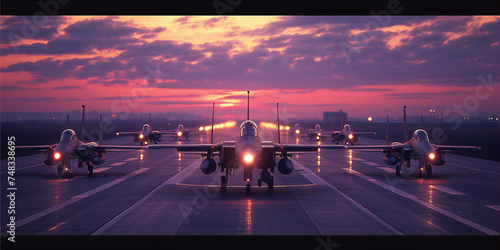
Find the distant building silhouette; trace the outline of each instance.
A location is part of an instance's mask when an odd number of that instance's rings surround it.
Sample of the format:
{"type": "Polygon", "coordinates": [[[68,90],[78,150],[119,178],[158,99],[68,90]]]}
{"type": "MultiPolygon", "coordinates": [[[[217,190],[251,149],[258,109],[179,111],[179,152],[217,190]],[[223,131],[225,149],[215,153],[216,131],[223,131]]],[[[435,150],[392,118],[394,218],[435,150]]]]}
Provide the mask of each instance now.
{"type": "Polygon", "coordinates": [[[332,120],[333,122],[334,128],[335,130],[339,130],[342,128],[343,124],[341,124],[342,117],[343,115],[343,118],[344,124],[348,122],[348,115],[340,109],[338,112],[328,111],[323,112],[323,120],[322,129],[328,130],[332,130],[332,120]]]}

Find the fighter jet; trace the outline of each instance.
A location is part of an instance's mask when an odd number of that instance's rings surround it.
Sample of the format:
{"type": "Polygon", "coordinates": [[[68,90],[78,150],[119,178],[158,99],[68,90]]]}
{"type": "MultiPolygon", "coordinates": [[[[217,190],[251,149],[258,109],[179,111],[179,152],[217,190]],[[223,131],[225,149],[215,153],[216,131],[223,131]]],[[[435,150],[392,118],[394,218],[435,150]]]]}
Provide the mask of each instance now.
{"type": "Polygon", "coordinates": [[[346,149],[346,146],[334,145],[307,145],[281,144],[279,124],[279,103],[277,103],[278,126],[278,142],[270,141],[263,141],[260,139],[257,125],[254,121],[250,120],[249,113],[249,95],[250,91],[248,91],[247,110],[247,119],[240,124],[240,132],[235,141],[224,141],[213,144],[213,134],[214,102],[212,109],[212,119],[211,144],[175,145],[150,145],[147,149],[176,148],[178,152],[201,152],[204,159],[201,163],[200,170],[207,175],[214,173],[219,166],[221,173],[226,173],[221,175],[221,192],[225,192],[231,172],[241,166],[243,167],[243,180],[246,181],[246,195],[250,195],[252,175],[254,169],[259,169],[259,178],[257,182],[259,187],[265,182],[269,191],[274,191],[274,181],[273,174],[276,166],[281,174],[286,175],[290,174],[294,169],[293,162],[288,158],[292,157],[292,153],[318,151],[319,148],[342,149],[346,149]],[[218,156],[219,162],[217,163],[213,157],[218,156]]]}
{"type": "MultiPolygon", "coordinates": [[[[320,124],[316,124],[314,129],[311,129],[303,131],[303,132],[308,134],[307,135],[310,139],[311,140],[315,139],[320,140],[325,140],[323,139],[333,135],[334,131],[330,131],[322,130],[320,124]]],[[[299,132],[300,134],[300,131],[299,132]]]]}
{"type": "Polygon", "coordinates": [[[177,129],[171,130],[161,130],[161,122],[160,125],[160,130],[151,130],[151,113],[150,115],[149,124],[144,124],[141,130],[137,132],[117,132],[116,135],[134,135],[134,142],[140,142],[140,146],[147,144],[148,140],[156,144],[161,141],[163,135],[171,136],[175,140],[181,140],[182,137],[185,137],[187,141],[191,132],[189,129],[185,129],[183,124],[178,125],[177,129]]]}
{"type": "Polygon", "coordinates": [[[376,132],[356,132],[352,130],[352,119],[351,121],[351,125],[347,124],[345,124],[341,131],[335,131],[332,135],[332,141],[336,143],[337,144],[339,144],[339,142],[343,142],[345,140],[347,144],[351,145],[351,146],[355,144],[353,143],[358,141],[358,135],[376,134],[376,132]]]}
{"type": "MultiPolygon", "coordinates": [[[[100,117],[100,129],[99,142],[88,142],[86,143],[78,139],[74,130],[70,129],[65,129],[62,133],[59,143],[51,145],[21,146],[15,147],[18,149],[36,149],[43,151],[44,159],[43,161],[45,165],[57,165],[57,177],[61,179],[64,171],[66,178],[69,178],[70,164],[70,159],[77,159],[77,165],[80,169],[83,165],[87,166],[89,176],[93,176],[93,165],[99,165],[105,163],[105,153],[113,150],[136,149],[145,149],[145,147],[131,146],[102,145],[102,114],[100,117]]],[[[82,105],[83,110],[82,115],[82,126],[81,139],[84,140],[85,124],[85,105],[82,105]]]]}
{"type": "MultiPolygon", "coordinates": [[[[403,107],[404,115],[404,139],[405,143],[395,142],[389,145],[352,146],[349,146],[348,149],[381,149],[384,154],[384,162],[389,165],[396,165],[396,174],[400,176],[402,166],[411,167],[411,160],[415,159],[418,160],[418,164],[419,178],[422,178],[424,167],[428,177],[431,177],[433,172],[431,164],[438,166],[446,164],[445,151],[460,149],[480,149],[480,147],[474,146],[458,146],[438,145],[430,143],[427,132],[422,129],[417,129],[413,134],[412,138],[408,141],[407,134],[406,106],[403,107]]],[[[388,137],[388,117],[387,120],[387,144],[389,144],[388,137]]]]}

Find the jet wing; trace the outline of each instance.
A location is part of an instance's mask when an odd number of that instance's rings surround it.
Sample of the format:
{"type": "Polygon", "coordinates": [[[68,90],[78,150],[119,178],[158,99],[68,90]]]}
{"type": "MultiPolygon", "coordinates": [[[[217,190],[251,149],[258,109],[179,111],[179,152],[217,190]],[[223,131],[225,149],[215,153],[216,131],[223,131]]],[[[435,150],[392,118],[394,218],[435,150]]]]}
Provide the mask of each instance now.
{"type": "Polygon", "coordinates": [[[218,150],[218,148],[216,144],[193,144],[187,145],[167,144],[160,144],[156,145],[150,145],[146,147],[149,149],[153,149],[172,148],[176,148],[178,152],[206,152],[211,151],[218,150]]]}
{"type": "Polygon", "coordinates": [[[334,149],[347,149],[348,147],[349,146],[337,145],[307,145],[287,144],[277,144],[274,146],[278,147],[278,150],[284,149],[285,151],[290,152],[304,152],[319,151],[317,150],[321,148],[334,149]]]}
{"type": "Polygon", "coordinates": [[[377,133],[375,132],[352,132],[352,134],[357,135],[374,135],[377,133]]]}
{"type": "Polygon", "coordinates": [[[482,148],[475,146],[456,146],[440,145],[433,145],[436,149],[443,150],[449,150],[466,149],[478,149],[480,150],[482,148]]]}
{"type": "Polygon", "coordinates": [[[131,135],[141,133],[139,132],[117,132],[116,135],[131,135]]]}
{"type": "Polygon", "coordinates": [[[51,148],[53,148],[57,146],[57,144],[54,144],[50,145],[41,145],[25,146],[15,146],[16,149],[37,149],[43,151],[47,151],[51,148]]]}
{"type": "Polygon", "coordinates": [[[96,145],[98,146],[94,146],[91,148],[98,149],[103,149],[107,151],[119,151],[130,150],[134,150],[147,149],[147,146],[128,146],[110,145],[96,145]]]}
{"type": "Polygon", "coordinates": [[[375,145],[357,146],[347,146],[347,149],[363,149],[382,150],[386,149],[393,150],[404,149],[407,151],[412,150],[411,146],[404,144],[400,144],[396,145],[375,145]]]}

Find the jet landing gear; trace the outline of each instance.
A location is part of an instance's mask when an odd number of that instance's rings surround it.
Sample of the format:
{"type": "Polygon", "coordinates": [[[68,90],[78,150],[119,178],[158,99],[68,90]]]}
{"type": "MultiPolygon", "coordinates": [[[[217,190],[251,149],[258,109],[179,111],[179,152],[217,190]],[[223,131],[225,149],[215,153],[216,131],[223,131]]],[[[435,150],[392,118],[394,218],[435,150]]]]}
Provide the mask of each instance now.
{"type": "Polygon", "coordinates": [[[61,164],[60,163],[57,167],[57,177],[58,179],[62,179],[63,177],[63,173],[65,178],[69,178],[69,168],[68,166],[64,166],[61,164]]]}
{"type": "Polygon", "coordinates": [[[274,191],[274,179],[272,175],[266,170],[265,170],[261,172],[260,177],[258,180],[258,186],[261,187],[262,183],[263,182],[267,183],[268,187],[268,191],[270,192],[274,191]]]}
{"type": "Polygon", "coordinates": [[[93,172],[94,168],[92,164],[87,164],[88,174],[88,176],[92,176],[93,174],[93,172]]]}
{"type": "Polygon", "coordinates": [[[427,164],[425,168],[427,175],[427,177],[431,177],[432,175],[432,165],[428,164],[427,164]]]}

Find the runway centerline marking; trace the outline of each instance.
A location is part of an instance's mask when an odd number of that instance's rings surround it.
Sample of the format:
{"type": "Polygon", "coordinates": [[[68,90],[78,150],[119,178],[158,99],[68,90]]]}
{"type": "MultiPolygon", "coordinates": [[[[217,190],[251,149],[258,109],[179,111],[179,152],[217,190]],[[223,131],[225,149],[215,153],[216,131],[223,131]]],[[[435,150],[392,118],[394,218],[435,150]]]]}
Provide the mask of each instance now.
{"type": "Polygon", "coordinates": [[[90,235],[100,235],[105,231],[123,218],[128,214],[134,210],[143,203],[154,195],[157,191],[161,190],[165,186],[171,184],[177,184],[190,174],[192,172],[193,172],[200,163],[202,159],[198,159],[190,165],[183,170],[167,180],[158,186],[157,187],[131,206],[117,215],[101,227],[95,231],[90,235]]]}
{"type": "Polygon", "coordinates": [[[78,201],[85,198],[111,187],[117,184],[150,169],[148,168],[142,168],[120,178],[103,185],[81,194],[73,197],[71,199],[52,207],[37,213],[33,215],[21,220],[17,223],[16,227],[19,227],[42,217],[60,209],[78,201]]]}
{"type": "Polygon", "coordinates": [[[297,169],[301,169],[307,172],[300,172],[303,176],[313,183],[319,185],[325,185],[327,186],[356,207],[373,219],[386,228],[392,232],[397,235],[404,235],[404,234],[386,222],[381,219],[377,216],[349,197],[332,185],[324,180],[320,177],[315,174],[299,162],[293,159],[293,161],[297,169]]]}
{"type": "Polygon", "coordinates": [[[484,205],[487,207],[495,210],[500,211],[500,205],[484,205]]]}
{"type": "Polygon", "coordinates": [[[380,166],[380,164],[371,162],[363,161],[365,162],[361,162],[367,165],[374,166],[380,166]]]}
{"type": "Polygon", "coordinates": [[[357,171],[347,168],[343,168],[344,170],[361,178],[369,181],[381,187],[411,200],[429,208],[446,216],[463,223],[485,233],[489,235],[499,235],[499,233],[481,225],[477,223],[471,221],[453,213],[446,210],[424,201],[419,198],[399,189],[398,189],[393,186],[384,183],[369,177],[357,171]]]}
{"type": "Polygon", "coordinates": [[[123,160],[127,162],[130,161],[136,160],[139,158],[127,158],[129,159],[127,159],[123,160]]]}
{"type": "Polygon", "coordinates": [[[127,162],[117,162],[115,163],[109,165],[111,166],[119,166],[124,164],[127,162]]]}
{"type": "Polygon", "coordinates": [[[441,185],[429,185],[430,188],[436,189],[449,194],[456,195],[466,195],[466,194],[446,187],[441,185]]]}

